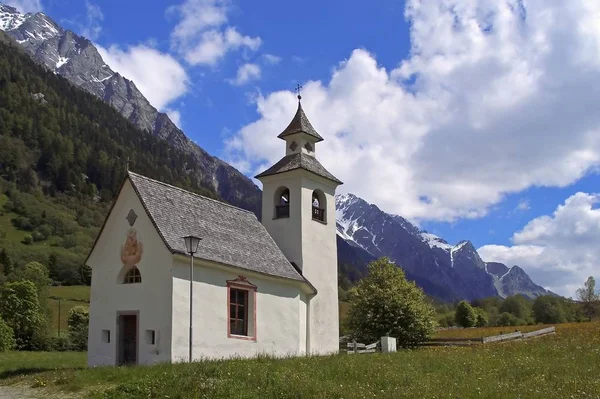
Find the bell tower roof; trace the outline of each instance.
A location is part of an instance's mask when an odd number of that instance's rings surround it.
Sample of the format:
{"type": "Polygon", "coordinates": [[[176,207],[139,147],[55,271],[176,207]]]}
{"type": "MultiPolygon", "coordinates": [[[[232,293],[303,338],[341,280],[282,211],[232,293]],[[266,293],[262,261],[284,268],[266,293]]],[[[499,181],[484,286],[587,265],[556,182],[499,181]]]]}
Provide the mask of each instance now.
{"type": "Polygon", "coordinates": [[[302,108],[300,100],[300,95],[298,103],[298,108],[296,113],[292,120],[285,130],[276,137],[285,140],[289,136],[300,133],[303,133],[308,135],[315,139],[314,142],[319,142],[324,140],[317,132],[313,127],[307,117],[302,108]]]}
{"type": "Polygon", "coordinates": [[[258,180],[262,177],[273,175],[286,172],[297,169],[303,169],[338,184],[343,184],[343,183],[323,167],[316,158],[302,153],[297,153],[284,156],[283,158],[271,167],[263,172],[255,176],[258,180]]]}

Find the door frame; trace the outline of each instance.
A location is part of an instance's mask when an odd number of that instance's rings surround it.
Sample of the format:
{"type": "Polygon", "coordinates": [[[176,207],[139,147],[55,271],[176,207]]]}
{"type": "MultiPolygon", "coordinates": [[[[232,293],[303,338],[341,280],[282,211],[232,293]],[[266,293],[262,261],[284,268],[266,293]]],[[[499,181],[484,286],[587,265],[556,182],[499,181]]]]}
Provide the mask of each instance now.
{"type": "Polygon", "coordinates": [[[116,311],[116,329],[115,362],[116,367],[125,364],[120,363],[121,335],[121,327],[120,322],[121,316],[136,316],[136,360],[135,364],[138,365],[140,364],[139,353],[140,353],[139,349],[140,345],[139,339],[140,323],[139,310],[131,310],[127,311],[116,311]]]}

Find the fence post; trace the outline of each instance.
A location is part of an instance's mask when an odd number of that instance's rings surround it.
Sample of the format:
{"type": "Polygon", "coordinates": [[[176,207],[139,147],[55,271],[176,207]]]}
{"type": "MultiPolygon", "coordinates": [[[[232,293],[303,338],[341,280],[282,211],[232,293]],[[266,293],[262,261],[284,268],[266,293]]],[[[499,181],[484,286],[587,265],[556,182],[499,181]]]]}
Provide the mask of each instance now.
{"type": "Polygon", "coordinates": [[[383,353],[387,353],[396,352],[397,348],[397,342],[396,338],[387,336],[383,336],[385,337],[381,337],[381,349],[383,353]]]}
{"type": "Polygon", "coordinates": [[[356,354],[357,352],[357,343],[355,339],[353,339],[353,353],[356,354]]]}

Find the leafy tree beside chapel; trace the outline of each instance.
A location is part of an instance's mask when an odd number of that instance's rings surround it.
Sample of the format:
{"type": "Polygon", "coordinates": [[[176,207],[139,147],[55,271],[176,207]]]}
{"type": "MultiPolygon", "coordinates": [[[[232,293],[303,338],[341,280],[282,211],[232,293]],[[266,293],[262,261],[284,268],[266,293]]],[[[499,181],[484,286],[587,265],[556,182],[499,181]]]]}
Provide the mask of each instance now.
{"type": "Polygon", "coordinates": [[[347,321],[348,329],[356,339],[370,343],[378,340],[383,336],[396,337],[398,346],[405,347],[413,347],[429,338],[435,330],[436,326],[434,308],[422,290],[412,282],[408,281],[403,270],[384,257],[372,262],[368,266],[368,275],[359,281],[357,285],[349,291],[350,307],[347,321]]]}

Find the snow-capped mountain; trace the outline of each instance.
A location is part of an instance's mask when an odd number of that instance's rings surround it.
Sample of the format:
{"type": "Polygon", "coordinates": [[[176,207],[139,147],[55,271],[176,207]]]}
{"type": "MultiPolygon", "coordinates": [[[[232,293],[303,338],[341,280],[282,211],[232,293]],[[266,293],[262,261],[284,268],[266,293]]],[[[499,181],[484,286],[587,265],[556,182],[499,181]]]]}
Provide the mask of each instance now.
{"type": "Polygon", "coordinates": [[[213,188],[223,200],[233,204],[253,211],[258,214],[260,210],[260,191],[253,182],[237,170],[221,160],[212,156],[190,140],[169,118],[166,114],[158,111],[137,88],[134,82],[114,71],[105,63],[94,44],[89,40],[61,27],[44,13],[21,14],[15,8],[0,4],[0,28],[18,42],[34,60],[54,72],[64,77],[73,84],[91,93],[111,105],[138,127],[166,140],[175,147],[192,155],[204,171],[196,177],[204,186],[213,188]]]}
{"type": "MultiPolygon", "coordinates": [[[[533,298],[539,295],[548,294],[546,290],[534,284],[524,271],[517,266],[509,268],[500,263],[486,262],[482,260],[470,241],[462,241],[454,245],[435,235],[419,229],[401,216],[387,214],[375,206],[352,194],[336,195],[336,206],[337,228],[339,239],[349,244],[356,258],[356,247],[364,250],[373,258],[387,256],[406,271],[408,277],[414,280],[429,294],[444,300],[473,299],[499,295],[504,297],[519,293],[533,298]]],[[[338,245],[338,255],[341,264],[348,260],[348,246],[338,245]]],[[[355,266],[364,269],[364,264],[355,266]]]]}

